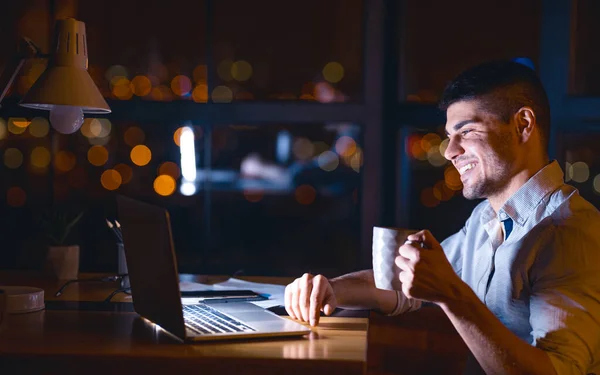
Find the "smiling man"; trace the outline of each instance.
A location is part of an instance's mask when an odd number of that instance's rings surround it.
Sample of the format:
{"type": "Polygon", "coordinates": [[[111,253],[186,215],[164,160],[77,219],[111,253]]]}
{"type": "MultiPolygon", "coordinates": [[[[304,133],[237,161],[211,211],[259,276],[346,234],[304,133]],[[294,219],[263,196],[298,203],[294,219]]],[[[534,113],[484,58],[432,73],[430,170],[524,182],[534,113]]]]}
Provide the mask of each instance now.
{"type": "Polygon", "coordinates": [[[498,61],[479,65],[462,73],[447,86],[441,101],[441,108],[447,111],[446,132],[450,140],[444,155],[459,171],[463,185],[463,195],[469,199],[485,199],[474,210],[461,230],[440,243],[426,229],[409,237],[407,243],[400,247],[396,263],[401,270],[402,291],[392,292],[375,288],[372,270],[361,271],[329,280],[321,275],[306,274],[286,287],[286,309],[292,318],[318,324],[319,309],[329,314],[338,306],[349,308],[373,308],[392,315],[418,308],[422,300],[435,303],[446,313],[484,371],[489,374],[600,374],[600,220],[600,213],[573,188],[563,182],[563,173],[557,162],[548,160],[547,149],[550,125],[550,109],[544,88],[533,70],[516,62],[498,61]]]}

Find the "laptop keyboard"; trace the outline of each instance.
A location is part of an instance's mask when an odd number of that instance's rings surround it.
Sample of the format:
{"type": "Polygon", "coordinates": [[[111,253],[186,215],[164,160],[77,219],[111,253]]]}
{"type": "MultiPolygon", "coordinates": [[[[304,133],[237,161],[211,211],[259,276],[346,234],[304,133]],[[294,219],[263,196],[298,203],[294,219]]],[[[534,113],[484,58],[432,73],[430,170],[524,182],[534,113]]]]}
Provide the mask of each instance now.
{"type": "Polygon", "coordinates": [[[198,304],[194,305],[183,305],[184,321],[188,327],[201,334],[225,333],[236,332],[251,332],[255,330],[240,321],[230,317],[204,304],[198,304]]]}

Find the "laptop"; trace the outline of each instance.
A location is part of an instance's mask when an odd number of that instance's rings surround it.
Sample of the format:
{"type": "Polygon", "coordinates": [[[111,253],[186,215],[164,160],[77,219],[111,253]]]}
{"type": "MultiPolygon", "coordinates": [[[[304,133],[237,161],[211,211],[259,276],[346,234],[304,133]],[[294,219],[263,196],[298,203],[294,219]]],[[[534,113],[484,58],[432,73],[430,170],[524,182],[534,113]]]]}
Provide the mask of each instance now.
{"type": "Polygon", "coordinates": [[[211,340],[300,336],[312,332],[307,326],[275,314],[270,311],[249,302],[217,303],[201,302],[190,304],[182,304],[176,258],[168,212],[163,208],[117,194],[118,215],[121,226],[134,309],[142,317],[156,324],[174,336],[186,342],[195,342],[211,340]]]}

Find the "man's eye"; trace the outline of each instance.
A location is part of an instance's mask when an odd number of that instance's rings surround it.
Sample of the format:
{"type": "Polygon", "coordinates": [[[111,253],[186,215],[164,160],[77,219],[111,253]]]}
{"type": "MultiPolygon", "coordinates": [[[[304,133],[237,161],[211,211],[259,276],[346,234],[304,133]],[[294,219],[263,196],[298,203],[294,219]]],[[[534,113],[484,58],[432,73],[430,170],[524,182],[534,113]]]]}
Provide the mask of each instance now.
{"type": "Polygon", "coordinates": [[[465,130],[464,129],[461,133],[463,136],[471,132],[471,130],[469,129],[465,130]]]}

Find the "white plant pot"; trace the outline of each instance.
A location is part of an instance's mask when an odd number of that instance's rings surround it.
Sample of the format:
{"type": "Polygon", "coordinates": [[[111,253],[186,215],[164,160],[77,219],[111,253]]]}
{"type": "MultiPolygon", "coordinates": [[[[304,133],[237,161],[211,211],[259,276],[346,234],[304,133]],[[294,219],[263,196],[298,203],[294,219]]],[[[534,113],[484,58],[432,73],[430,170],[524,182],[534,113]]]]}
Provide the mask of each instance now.
{"type": "Polygon", "coordinates": [[[50,277],[62,280],[69,280],[78,278],[79,268],[80,250],[78,245],[72,245],[70,246],[49,246],[44,267],[45,273],[50,277]]]}

